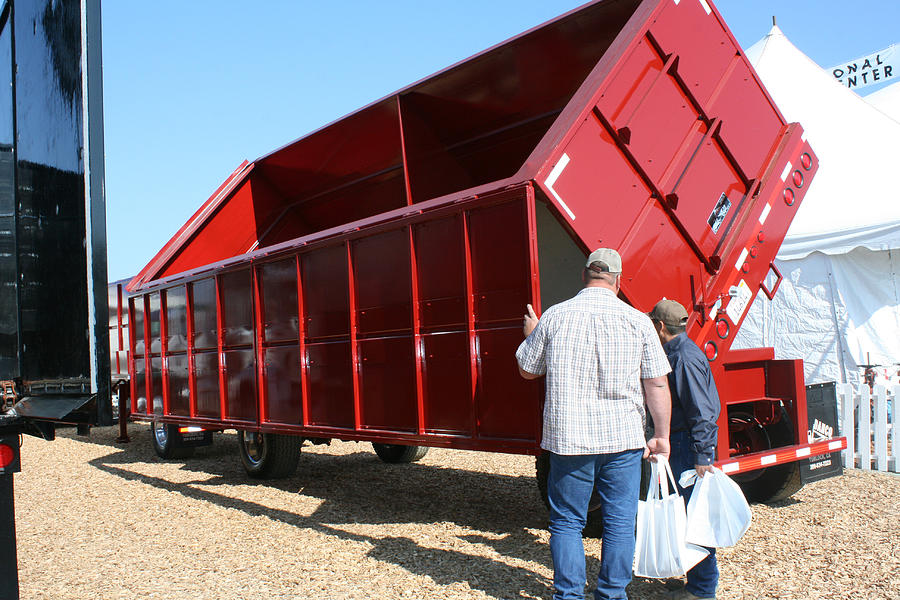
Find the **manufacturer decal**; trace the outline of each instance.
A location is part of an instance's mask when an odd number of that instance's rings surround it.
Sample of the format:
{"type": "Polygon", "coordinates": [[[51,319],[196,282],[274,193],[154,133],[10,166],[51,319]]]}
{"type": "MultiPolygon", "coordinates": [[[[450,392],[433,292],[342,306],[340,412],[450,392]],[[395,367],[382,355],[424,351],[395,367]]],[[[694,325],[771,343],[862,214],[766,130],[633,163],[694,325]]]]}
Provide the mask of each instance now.
{"type": "Polygon", "coordinates": [[[827,440],[833,438],[834,428],[816,418],[810,431],[808,429],[808,442],[810,443],[827,440]]]}
{"type": "Polygon", "coordinates": [[[832,460],[829,455],[823,455],[824,459],[811,460],[809,464],[809,469],[812,470],[818,469],[830,466],[832,465],[832,460]]]}

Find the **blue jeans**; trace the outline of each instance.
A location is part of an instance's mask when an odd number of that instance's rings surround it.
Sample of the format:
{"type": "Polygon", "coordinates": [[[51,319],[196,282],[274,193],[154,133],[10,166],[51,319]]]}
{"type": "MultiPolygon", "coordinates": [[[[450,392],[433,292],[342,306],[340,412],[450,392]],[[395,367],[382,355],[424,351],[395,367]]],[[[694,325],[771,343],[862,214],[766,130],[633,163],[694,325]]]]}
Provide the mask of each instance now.
{"type": "Polygon", "coordinates": [[[586,581],[586,571],[582,532],[586,523],[589,501],[593,492],[597,492],[602,500],[601,514],[603,525],[601,563],[595,594],[595,600],[623,600],[627,598],[625,588],[631,580],[635,545],[635,526],[639,494],[642,448],[617,453],[593,455],[559,455],[551,453],[548,483],[548,493],[550,508],[550,546],[554,569],[554,600],[582,600],[586,581]]]}
{"type": "MultiPolygon", "coordinates": [[[[719,576],[715,548],[707,548],[711,554],[688,571],[686,589],[693,594],[700,597],[714,597],[716,590],[719,576]]],[[[677,482],[682,472],[694,468],[695,456],[691,448],[691,440],[690,433],[685,431],[670,434],[671,452],[669,462],[677,482]]],[[[677,485],[679,492],[687,503],[695,486],[683,488],[677,485]]]]}

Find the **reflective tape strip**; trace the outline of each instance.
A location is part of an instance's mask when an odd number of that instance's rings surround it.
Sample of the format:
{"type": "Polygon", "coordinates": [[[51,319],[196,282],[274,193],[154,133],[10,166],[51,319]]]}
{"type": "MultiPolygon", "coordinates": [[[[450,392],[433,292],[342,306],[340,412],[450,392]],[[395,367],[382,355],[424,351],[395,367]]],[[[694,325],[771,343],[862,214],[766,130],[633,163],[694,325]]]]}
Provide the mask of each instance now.
{"type": "Polygon", "coordinates": [[[784,183],[785,182],[788,175],[791,172],[792,168],[792,163],[789,161],[786,165],[781,175],[781,179],[784,183]]]}
{"type": "Polygon", "coordinates": [[[763,210],[761,216],[760,214],[759,221],[760,225],[764,225],[765,222],[771,210],[771,204],[767,203],[763,210]]]}
{"type": "Polygon", "coordinates": [[[777,459],[777,456],[773,454],[774,455],[770,455],[762,457],[761,456],[760,463],[763,466],[776,463],[777,459]]]}
{"type": "Polygon", "coordinates": [[[576,218],[574,214],[562,199],[553,187],[556,182],[570,161],[570,157],[564,153],[558,162],[551,171],[545,182],[547,188],[568,215],[573,221],[576,218]]]}
{"type": "Polygon", "coordinates": [[[728,463],[729,464],[722,465],[721,469],[725,474],[738,471],[740,467],[738,462],[728,463]]]}
{"type": "Polygon", "coordinates": [[[796,457],[799,458],[805,457],[810,455],[812,450],[808,447],[796,450],[796,457]]]}
{"type": "Polygon", "coordinates": [[[717,299],[716,301],[711,308],[709,315],[709,319],[714,319],[715,314],[716,314],[721,306],[721,299],[717,299]]]}
{"type": "Polygon", "coordinates": [[[836,441],[829,442],[828,447],[829,450],[834,450],[839,449],[843,446],[840,440],[836,440],[836,441]]]}
{"type": "Polygon", "coordinates": [[[747,248],[744,248],[735,264],[735,269],[740,269],[741,267],[744,263],[747,257],[748,253],[748,252],[747,248]]]}
{"type": "MultiPolygon", "coordinates": [[[[711,8],[707,1],[708,0],[699,0],[700,3],[704,9],[707,15],[711,15],[711,8]]],[[[680,4],[680,0],[674,0],[674,3],[676,6],[680,4]]]]}

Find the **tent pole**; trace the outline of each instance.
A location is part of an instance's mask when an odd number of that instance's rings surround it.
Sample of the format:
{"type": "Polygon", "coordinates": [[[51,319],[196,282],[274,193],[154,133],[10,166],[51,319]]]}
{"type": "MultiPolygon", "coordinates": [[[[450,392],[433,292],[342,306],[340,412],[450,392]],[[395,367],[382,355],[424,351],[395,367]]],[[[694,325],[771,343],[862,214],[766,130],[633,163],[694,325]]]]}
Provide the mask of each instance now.
{"type": "Polygon", "coordinates": [[[829,286],[831,314],[837,335],[836,340],[838,359],[838,363],[840,367],[842,383],[848,383],[847,378],[847,367],[845,362],[844,351],[842,340],[844,332],[838,318],[835,304],[837,295],[832,269],[832,261],[830,257],[826,257],[827,265],[827,275],[829,286]]]}

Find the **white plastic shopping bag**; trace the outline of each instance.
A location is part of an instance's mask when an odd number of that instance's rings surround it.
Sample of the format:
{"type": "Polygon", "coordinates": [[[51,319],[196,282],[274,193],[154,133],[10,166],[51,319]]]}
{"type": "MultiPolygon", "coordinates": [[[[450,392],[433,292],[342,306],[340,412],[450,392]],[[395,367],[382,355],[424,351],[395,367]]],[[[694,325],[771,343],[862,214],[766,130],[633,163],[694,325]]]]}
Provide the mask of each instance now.
{"type": "Polygon", "coordinates": [[[712,472],[698,479],[693,469],[684,472],[679,481],[683,489],[691,484],[695,486],[687,507],[687,542],[703,546],[720,548],[734,546],[750,527],[752,516],[751,510],[739,485],[718,468],[713,468],[712,472]]]}
{"type": "Polygon", "coordinates": [[[708,555],[707,550],[686,542],[685,537],[687,523],[685,505],[682,497],[678,494],[671,469],[665,457],[659,457],[658,462],[651,462],[650,487],[646,501],[640,501],[638,508],[636,545],[633,572],[640,577],[659,578],[676,577],[684,574],[708,555]]]}

